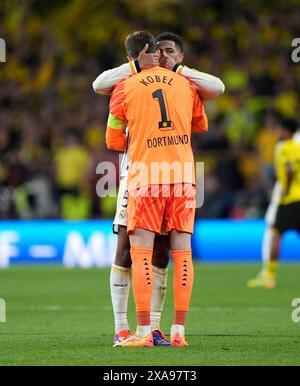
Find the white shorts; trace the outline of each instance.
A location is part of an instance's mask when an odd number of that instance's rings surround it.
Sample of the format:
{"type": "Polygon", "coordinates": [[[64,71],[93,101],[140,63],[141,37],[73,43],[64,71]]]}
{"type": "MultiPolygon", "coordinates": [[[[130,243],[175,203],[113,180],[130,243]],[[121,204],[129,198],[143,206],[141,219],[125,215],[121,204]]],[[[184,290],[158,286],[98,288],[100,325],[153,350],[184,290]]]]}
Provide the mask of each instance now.
{"type": "Polygon", "coordinates": [[[121,177],[119,187],[116,212],[113,224],[113,231],[114,233],[118,233],[118,226],[127,226],[127,213],[128,195],[128,191],[127,182],[128,176],[123,176],[125,177],[121,177]]]}

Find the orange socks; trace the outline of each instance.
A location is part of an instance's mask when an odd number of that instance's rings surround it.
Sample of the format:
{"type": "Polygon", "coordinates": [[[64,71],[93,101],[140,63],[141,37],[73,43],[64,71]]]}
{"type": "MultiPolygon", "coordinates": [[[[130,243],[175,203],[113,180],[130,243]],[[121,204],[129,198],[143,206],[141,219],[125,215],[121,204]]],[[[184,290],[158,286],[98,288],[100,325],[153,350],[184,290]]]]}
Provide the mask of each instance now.
{"type": "Polygon", "coordinates": [[[136,306],[137,324],[139,326],[145,326],[150,325],[150,318],[151,302],[153,286],[152,259],[153,249],[148,248],[144,248],[132,247],[130,250],[132,262],[132,285],[135,302],[136,306]]]}
{"type": "MultiPolygon", "coordinates": [[[[132,262],[132,285],[136,307],[137,323],[138,326],[146,326],[150,325],[150,318],[151,302],[153,287],[152,259],[153,249],[132,247],[130,251],[132,262]]],[[[174,299],[175,313],[174,324],[179,325],[184,325],[190,302],[194,278],[194,270],[192,261],[191,250],[174,250],[172,254],[174,266],[174,299]]]]}
{"type": "Polygon", "coordinates": [[[189,306],[192,290],[194,278],[194,267],[193,267],[191,250],[173,250],[172,253],[174,268],[174,299],[175,313],[174,324],[184,325],[187,312],[188,312],[189,306]]]}

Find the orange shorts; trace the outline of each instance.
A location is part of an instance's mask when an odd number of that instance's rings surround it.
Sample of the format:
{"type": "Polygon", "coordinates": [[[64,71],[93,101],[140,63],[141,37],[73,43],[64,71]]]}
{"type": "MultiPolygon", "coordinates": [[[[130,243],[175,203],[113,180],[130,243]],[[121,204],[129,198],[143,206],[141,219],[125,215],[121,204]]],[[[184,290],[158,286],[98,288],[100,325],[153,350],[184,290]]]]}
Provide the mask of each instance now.
{"type": "Polygon", "coordinates": [[[156,233],[169,232],[173,229],[184,232],[193,233],[196,201],[196,186],[191,184],[173,184],[169,185],[149,185],[128,193],[128,204],[127,213],[128,217],[127,226],[128,235],[137,228],[141,228],[152,231],[156,233]]]}

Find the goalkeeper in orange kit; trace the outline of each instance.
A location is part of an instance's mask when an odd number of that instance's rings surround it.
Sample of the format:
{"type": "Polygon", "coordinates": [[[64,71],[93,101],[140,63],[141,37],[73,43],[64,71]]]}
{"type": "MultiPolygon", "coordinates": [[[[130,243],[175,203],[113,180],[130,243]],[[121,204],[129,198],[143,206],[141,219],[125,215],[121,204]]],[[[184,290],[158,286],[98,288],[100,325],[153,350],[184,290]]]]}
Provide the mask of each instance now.
{"type": "MultiPolygon", "coordinates": [[[[147,53],[147,44],[139,54],[137,60],[131,60],[116,68],[101,73],[93,83],[94,90],[99,94],[111,94],[114,87],[121,81],[141,71],[141,69],[150,68],[158,64],[190,79],[195,85],[202,101],[216,98],[224,92],[224,85],[220,79],[208,74],[194,70],[182,65],[184,57],[183,43],[180,37],[170,32],[165,32],[155,37],[159,54],[147,53]]],[[[127,304],[131,281],[130,276],[131,261],[129,239],[126,232],[127,220],[127,180],[130,161],[126,142],[121,150],[125,150],[121,164],[119,192],[113,231],[118,234],[118,244],[115,257],[110,276],[111,294],[115,320],[115,343],[122,341],[129,335],[129,328],[127,318],[127,304]]],[[[153,274],[153,290],[151,310],[151,324],[153,332],[154,345],[166,347],[169,343],[160,328],[160,318],[166,293],[167,277],[167,267],[169,260],[169,237],[156,235],[152,262],[153,274]]],[[[207,127],[207,119],[203,113],[203,126],[207,127]]]]}
{"type": "MultiPolygon", "coordinates": [[[[133,289],[136,306],[137,332],[122,342],[118,346],[152,346],[153,342],[150,321],[150,309],[153,284],[152,259],[154,236],[160,233],[164,221],[164,230],[170,234],[170,241],[174,265],[174,290],[175,312],[174,322],[171,329],[171,342],[173,346],[186,346],[184,326],[190,300],[193,283],[193,267],[191,253],[191,235],[193,231],[195,208],[195,186],[194,163],[190,140],[192,127],[194,131],[203,131],[203,106],[194,86],[185,78],[169,70],[156,66],[118,84],[114,89],[110,105],[110,113],[107,130],[107,146],[112,150],[120,150],[127,139],[123,131],[127,124],[130,140],[129,149],[130,165],[128,181],[129,200],[128,207],[128,231],[130,235],[133,289]],[[153,177],[152,168],[155,163],[176,166],[174,173],[164,174],[163,181],[159,173],[153,177]]],[[[149,33],[139,32],[128,37],[126,44],[128,55],[134,59],[147,43],[151,53],[156,51],[156,41],[149,33]]]]}

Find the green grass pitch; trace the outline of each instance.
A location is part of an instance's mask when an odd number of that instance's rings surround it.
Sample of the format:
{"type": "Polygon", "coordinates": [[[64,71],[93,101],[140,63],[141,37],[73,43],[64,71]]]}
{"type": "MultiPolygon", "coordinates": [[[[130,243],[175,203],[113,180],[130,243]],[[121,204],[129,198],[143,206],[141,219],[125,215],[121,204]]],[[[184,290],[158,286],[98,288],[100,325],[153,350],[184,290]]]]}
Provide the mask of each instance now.
{"type": "MultiPolygon", "coordinates": [[[[293,323],[291,316],[293,310],[291,303],[294,298],[300,298],[300,265],[281,265],[279,269],[278,286],[275,290],[255,289],[247,289],[245,283],[247,279],[254,276],[259,269],[258,265],[221,265],[195,264],[195,283],[186,328],[187,340],[190,346],[186,348],[112,348],[113,336],[113,319],[109,288],[109,269],[71,270],[56,266],[40,267],[13,267],[5,271],[0,271],[0,298],[5,299],[7,312],[6,323],[0,323],[0,365],[106,365],[153,366],[166,365],[170,366],[201,365],[300,365],[300,323],[293,323]]],[[[172,268],[169,272],[168,293],[162,319],[162,328],[168,335],[173,316],[172,283],[172,268]]],[[[134,315],[134,304],[131,296],[129,303],[129,319],[131,326],[135,328],[134,315]]]]}

